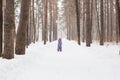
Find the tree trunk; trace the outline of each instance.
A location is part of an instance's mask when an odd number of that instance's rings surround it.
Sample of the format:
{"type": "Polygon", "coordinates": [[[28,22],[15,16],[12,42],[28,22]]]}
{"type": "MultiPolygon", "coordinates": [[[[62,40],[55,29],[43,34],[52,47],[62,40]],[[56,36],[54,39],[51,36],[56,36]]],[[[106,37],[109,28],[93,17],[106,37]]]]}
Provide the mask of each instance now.
{"type": "Polygon", "coordinates": [[[117,11],[116,15],[117,13],[117,24],[118,22],[117,26],[118,32],[115,33],[118,34],[117,38],[118,36],[118,41],[120,41],[120,0],[116,0],[117,11]]]}
{"type": "Polygon", "coordinates": [[[53,1],[49,0],[49,4],[50,10],[49,8],[50,12],[49,10],[50,14],[50,22],[49,35],[49,39],[51,43],[52,40],[52,21],[53,23],[52,19],[53,21],[52,10],[52,2],[53,1]]]}
{"type": "Polygon", "coordinates": [[[44,21],[45,19],[44,31],[44,44],[46,44],[47,40],[47,18],[48,20],[47,11],[48,7],[47,9],[48,5],[48,0],[45,0],[45,17],[44,21]]]}
{"type": "Polygon", "coordinates": [[[110,14],[109,19],[110,17],[109,22],[110,20],[110,26],[109,24],[110,29],[109,32],[110,30],[109,36],[110,34],[110,42],[112,42],[112,27],[113,29],[112,22],[112,2],[113,0],[108,1],[110,2],[110,9],[109,7],[110,11],[109,9],[110,13],[109,11],[110,14]]]}
{"type": "Polygon", "coordinates": [[[30,5],[31,1],[30,3],[31,0],[22,0],[21,3],[21,9],[20,16],[20,20],[17,32],[16,45],[15,49],[15,53],[19,55],[25,54],[25,50],[26,40],[26,31],[28,22],[29,12],[30,5]]]}
{"type": "Polygon", "coordinates": [[[119,40],[119,32],[120,22],[119,24],[120,20],[120,9],[119,4],[119,0],[116,0],[116,41],[118,44],[119,40]]]}
{"type": "Polygon", "coordinates": [[[104,26],[103,21],[104,23],[103,19],[104,21],[103,16],[103,0],[99,1],[102,3],[100,3],[101,7],[100,5],[101,13],[100,11],[101,15],[100,14],[101,18],[101,25],[100,38],[100,45],[104,45],[104,26]]]}
{"type": "Polygon", "coordinates": [[[83,37],[82,41],[85,42],[85,35],[86,37],[85,32],[85,27],[86,29],[85,23],[85,19],[86,21],[85,16],[86,12],[85,11],[85,1],[83,1],[83,27],[82,31],[83,29],[82,33],[83,37]]]}
{"type": "Polygon", "coordinates": [[[77,31],[78,41],[79,46],[80,44],[80,16],[79,5],[78,0],[76,0],[76,13],[77,25],[77,31]]]}
{"type": "Polygon", "coordinates": [[[45,9],[45,0],[42,0],[42,5],[43,3],[42,7],[42,11],[43,9],[42,14],[42,21],[41,19],[42,25],[42,41],[44,41],[44,34],[45,36],[44,27],[44,21],[45,9]]]}
{"type": "Polygon", "coordinates": [[[91,25],[90,30],[90,39],[91,41],[90,42],[92,43],[92,32],[93,20],[93,7],[94,3],[93,5],[93,0],[91,0],[90,9],[90,27],[91,25]]]}
{"type": "Polygon", "coordinates": [[[14,36],[13,32],[15,24],[14,15],[14,0],[6,0],[6,4],[4,18],[4,47],[3,58],[10,59],[14,58],[14,41],[13,36],[14,36]]]}
{"type": "Polygon", "coordinates": [[[3,22],[2,9],[2,0],[0,0],[0,58],[2,54],[2,36],[3,30],[2,32],[3,29],[3,25],[2,27],[3,22]]]}
{"type": "Polygon", "coordinates": [[[118,28],[119,32],[118,30],[119,35],[118,33],[119,38],[118,36],[119,42],[120,40],[120,0],[118,0],[118,7],[119,5],[118,12],[118,21],[119,25],[118,23],[118,28]]]}
{"type": "Polygon", "coordinates": [[[86,46],[89,47],[90,47],[91,41],[91,37],[90,39],[91,35],[91,27],[90,23],[91,25],[90,18],[90,0],[86,0],[86,46]]]}
{"type": "MultiPolygon", "coordinates": [[[[107,7],[107,42],[111,41],[110,40],[109,35],[109,18],[110,20],[109,15],[109,7],[107,7]]],[[[109,6],[109,0],[107,0],[106,4],[107,3],[106,5],[109,6]]]]}
{"type": "Polygon", "coordinates": [[[36,29],[35,20],[35,16],[34,12],[35,14],[34,9],[34,0],[32,2],[33,4],[32,9],[33,7],[32,11],[33,9],[33,15],[32,13],[33,19],[33,29],[34,27],[33,31],[34,29],[33,34],[34,34],[33,37],[33,41],[35,44],[36,34],[36,29]]]}

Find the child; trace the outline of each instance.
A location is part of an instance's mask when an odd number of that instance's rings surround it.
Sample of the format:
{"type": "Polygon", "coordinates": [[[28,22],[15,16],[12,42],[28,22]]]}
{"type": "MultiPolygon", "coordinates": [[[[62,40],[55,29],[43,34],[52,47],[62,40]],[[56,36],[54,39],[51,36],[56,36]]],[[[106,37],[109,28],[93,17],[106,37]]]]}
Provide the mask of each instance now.
{"type": "Polygon", "coordinates": [[[62,51],[62,39],[60,37],[58,40],[58,46],[57,51],[62,51]]]}

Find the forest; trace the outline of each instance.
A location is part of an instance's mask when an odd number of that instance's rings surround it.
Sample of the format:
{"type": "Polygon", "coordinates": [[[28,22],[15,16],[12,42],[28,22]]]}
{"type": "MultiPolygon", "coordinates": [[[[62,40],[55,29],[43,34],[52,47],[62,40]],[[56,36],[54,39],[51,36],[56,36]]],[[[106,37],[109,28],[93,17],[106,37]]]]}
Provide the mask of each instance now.
{"type": "Polygon", "coordinates": [[[7,59],[11,59],[14,58],[14,54],[20,55],[24,55],[27,47],[32,43],[38,42],[38,41],[42,40],[45,46],[47,42],[52,42],[58,39],[59,37],[69,39],[67,40],[72,40],[76,41],[81,46],[81,42],[85,42],[87,47],[91,46],[92,42],[97,41],[101,47],[104,43],[108,42],[113,43],[111,42],[119,43],[120,39],[120,0],[0,0],[0,56],[7,59]]]}
{"type": "Polygon", "coordinates": [[[120,80],[120,0],[0,0],[0,80],[120,80]]]}

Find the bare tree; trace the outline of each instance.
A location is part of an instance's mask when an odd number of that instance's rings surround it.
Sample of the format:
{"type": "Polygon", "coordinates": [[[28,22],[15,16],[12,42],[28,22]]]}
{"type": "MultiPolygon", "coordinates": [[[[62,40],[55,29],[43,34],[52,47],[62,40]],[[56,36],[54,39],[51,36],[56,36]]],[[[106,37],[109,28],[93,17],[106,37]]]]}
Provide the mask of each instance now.
{"type": "Polygon", "coordinates": [[[57,12],[57,0],[54,0],[53,5],[53,40],[57,40],[57,17],[58,19],[57,12]]]}
{"type": "Polygon", "coordinates": [[[43,31],[44,29],[44,44],[46,44],[47,38],[47,28],[48,30],[47,26],[48,22],[47,24],[48,17],[47,15],[48,9],[47,11],[48,7],[48,0],[45,0],[45,20],[44,18],[45,22],[44,20],[45,23],[43,31]]]}
{"type": "Polygon", "coordinates": [[[31,1],[30,3],[31,0],[22,0],[21,2],[21,6],[20,19],[18,28],[17,33],[16,42],[15,53],[19,55],[25,54],[25,50],[26,40],[26,31],[28,23],[29,11],[30,5],[31,1]]]}
{"type": "Polygon", "coordinates": [[[119,24],[120,20],[120,14],[119,16],[120,12],[120,8],[119,5],[120,7],[119,0],[116,0],[116,41],[118,44],[119,40],[119,34],[120,22],[119,24]]]}
{"type": "Polygon", "coordinates": [[[14,0],[6,0],[5,12],[4,17],[4,47],[3,58],[10,59],[14,58],[14,39],[13,38],[14,34],[13,33],[15,25],[14,12],[14,0]]]}
{"type": "Polygon", "coordinates": [[[89,47],[91,43],[91,27],[90,23],[91,25],[90,20],[90,0],[86,0],[86,5],[85,3],[86,7],[86,46],[88,46],[89,47]]]}
{"type": "Polygon", "coordinates": [[[2,12],[3,14],[2,9],[2,0],[0,0],[0,58],[2,54],[2,37],[3,33],[2,35],[3,31],[2,30],[3,28],[2,23],[3,25],[3,21],[2,12]]]}
{"type": "Polygon", "coordinates": [[[50,10],[49,8],[50,18],[50,22],[49,33],[49,37],[50,43],[52,40],[52,29],[53,25],[52,27],[53,17],[53,6],[52,8],[53,5],[51,0],[49,0],[49,6],[50,10]]]}
{"type": "Polygon", "coordinates": [[[100,11],[101,15],[100,14],[101,18],[101,28],[100,31],[101,29],[100,34],[100,45],[104,45],[104,25],[103,21],[104,23],[103,19],[104,21],[103,14],[103,0],[99,1],[101,2],[100,5],[101,9],[101,13],[100,11]]]}
{"type": "Polygon", "coordinates": [[[79,5],[78,0],[76,0],[76,13],[77,25],[77,31],[78,41],[79,46],[80,44],[80,16],[79,5]]]}

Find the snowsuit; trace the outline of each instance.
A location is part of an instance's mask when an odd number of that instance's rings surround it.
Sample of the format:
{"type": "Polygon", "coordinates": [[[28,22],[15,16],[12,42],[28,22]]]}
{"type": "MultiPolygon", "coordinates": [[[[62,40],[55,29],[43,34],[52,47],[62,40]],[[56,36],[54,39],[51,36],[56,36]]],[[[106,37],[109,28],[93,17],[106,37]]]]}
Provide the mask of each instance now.
{"type": "Polygon", "coordinates": [[[57,51],[62,51],[62,41],[60,37],[58,40],[58,46],[57,51]]]}

